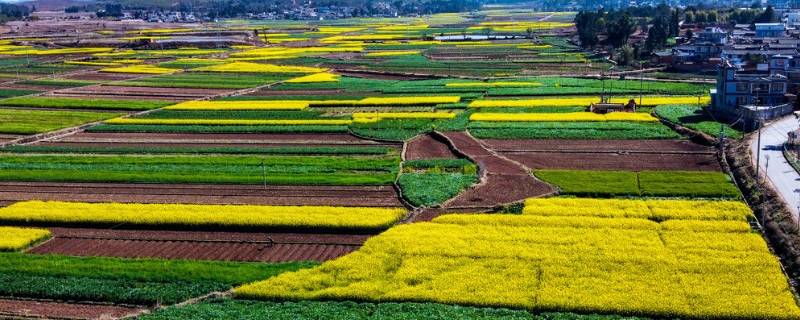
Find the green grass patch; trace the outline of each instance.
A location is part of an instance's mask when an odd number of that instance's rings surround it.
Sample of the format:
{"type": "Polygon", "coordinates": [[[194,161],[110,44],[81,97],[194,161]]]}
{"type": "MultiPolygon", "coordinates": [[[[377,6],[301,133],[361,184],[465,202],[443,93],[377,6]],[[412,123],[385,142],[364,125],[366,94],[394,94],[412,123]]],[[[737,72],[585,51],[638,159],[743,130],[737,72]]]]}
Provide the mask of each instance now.
{"type": "Polygon", "coordinates": [[[451,173],[434,173],[426,172],[424,173],[404,173],[400,175],[397,182],[402,191],[403,195],[409,202],[415,206],[431,206],[438,205],[451,198],[457,195],[462,191],[478,181],[477,174],[451,173]]]}
{"type": "Polygon", "coordinates": [[[246,300],[222,299],[213,299],[195,304],[179,307],[169,307],[138,317],[143,320],[195,319],[200,320],[235,319],[305,320],[318,319],[388,320],[400,319],[439,320],[459,319],[464,320],[602,320],[610,319],[625,320],[635,320],[640,318],[615,316],[583,315],[564,313],[552,313],[532,314],[527,311],[497,308],[482,308],[429,303],[368,303],[321,301],[276,302],[261,302],[246,300]]]}
{"type": "Polygon", "coordinates": [[[39,93],[40,91],[31,90],[11,89],[0,89],[0,98],[7,98],[21,96],[29,95],[39,93]]]}
{"type": "Polygon", "coordinates": [[[151,183],[208,183],[231,184],[259,184],[264,183],[282,185],[386,185],[394,182],[399,166],[399,158],[395,156],[239,156],[216,155],[196,156],[167,155],[161,156],[47,155],[22,155],[2,154],[0,158],[0,181],[104,182],[151,183]]]}
{"type": "Polygon", "coordinates": [[[52,97],[40,97],[19,97],[0,100],[0,105],[5,106],[40,108],[87,109],[131,110],[146,110],[158,108],[173,104],[172,102],[166,101],[138,100],[121,100],[99,99],[68,98],[52,97]]]}
{"type": "Polygon", "coordinates": [[[701,107],[693,105],[663,105],[655,107],[655,112],[658,116],[676,124],[698,131],[702,132],[715,137],[720,135],[721,130],[727,138],[728,137],[736,139],[740,139],[743,135],[741,132],[725,124],[714,121],[708,113],[701,107]]]}
{"type": "Polygon", "coordinates": [[[618,171],[563,170],[535,170],[534,175],[546,182],[558,186],[561,190],[562,194],[586,197],[646,196],[653,197],[719,198],[740,198],[740,192],[727,175],[719,172],[667,171],[644,171],[640,172],[618,171]]]}
{"type": "Polygon", "coordinates": [[[113,84],[124,86],[158,87],[179,88],[223,89],[242,89],[256,87],[291,78],[291,76],[287,75],[255,74],[233,73],[211,73],[188,72],[182,73],[164,75],[117,82],[113,84]]]}
{"type": "Polygon", "coordinates": [[[680,135],[661,123],[611,122],[521,122],[517,123],[501,122],[470,122],[468,128],[470,133],[477,138],[488,139],[607,139],[611,140],[618,139],[624,140],[643,139],[680,139],[680,135]]]}
{"type": "Polygon", "coordinates": [[[317,265],[309,262],[279,264],[147,259],[126,259],[99,257],[71,257],[52,255],[33,255],[14,253],[1,253],[0,258],[0,295],[5,297],[49,299],[72,301],[86,301],[149,305],[178,303],[213,291],[226,290],[234,286],[271,277],[286,271],[293,271],[317,265]]]}
{"type": "Polygon", "coordinates": [[[290,147],[286,146],[274,147],[185,147],[181,146],[159,147],[104,146],[100,147],[84,146],[47,146],[25,145],[15,145],[0,149],[0,151],[18,153],[58,153],[81,154],[232,154],[295,155],[387,155],[394,149],[387,147],[359,146],[330,146],[290,147]]]}
{"type": "Polygon", "coordinates": [[[79,125],[92,122],[114,118],[123,114],[117,113],[85,112],[75,111],[30,110],[7,109],[0,109],[0,133],[11,134],[36,134],[79,125]]]}

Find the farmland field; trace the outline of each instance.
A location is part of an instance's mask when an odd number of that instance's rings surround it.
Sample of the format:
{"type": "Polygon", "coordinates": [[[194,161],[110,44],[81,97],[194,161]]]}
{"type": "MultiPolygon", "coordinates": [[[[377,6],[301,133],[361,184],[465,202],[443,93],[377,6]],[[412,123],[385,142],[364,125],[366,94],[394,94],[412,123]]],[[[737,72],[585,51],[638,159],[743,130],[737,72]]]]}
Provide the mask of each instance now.
{"type": "MultiPolygon", "coordinates": [[[[574,12],[536,12],[525,5],[492,4],[467,12],[412,16],[300,20],[240,19],[178,23],[125,19],[31,19],[0,26],[0,263],[0,318],[107,319],[506,319],[568,320],[641,319],[799,319],[797,264],[789,221],[765,221],[762,212],[778,207],[751,199],[770,194],[739,175],[749,168],[732,166],[719,147],[741,144],[749,136],[708,113],[714,78],[652,68],[643,56],[626,63],[579,46],[574,12]],[[603,101],[620,110],[606,113],[603,101]]],[[[143,4],[123,0],[125,13],[143,4]]],[[[369,2],[373,6],[397,6],[403,2],[369,2]]]]}

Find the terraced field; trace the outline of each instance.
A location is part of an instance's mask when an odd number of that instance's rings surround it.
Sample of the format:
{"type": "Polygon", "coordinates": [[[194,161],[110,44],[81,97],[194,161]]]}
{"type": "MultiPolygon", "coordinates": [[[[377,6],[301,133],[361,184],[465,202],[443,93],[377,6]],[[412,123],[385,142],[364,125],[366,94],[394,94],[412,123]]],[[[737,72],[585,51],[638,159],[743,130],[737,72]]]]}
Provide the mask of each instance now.
{"type": "MultiPolygon", "coordinates": [[[[611,319],[677,318],[696,319],[800,319],[791,269],[775,256],[777,243],[765,241],[760,224],[718,155],[717,146],[697,144],[671,127],[678,125],[707,134],[720,125],[704,115],[709,84],[596,78],[611,65],[571,44],[573,13],[547,13],[518,9],[491,9],[477,13],[339,21],[221,21],[212,32],[199,25],[127,28],[122,22],[93,32],[99,47],[51,48],[24,37],[0,40],[0,72],[7,75],[0,86],[0,288],[0,317],[80,319],[113,319],[131,316],[147,319],[611,319]],[[635,112],[591,113],[589,107],[603,95],[615,102],[642,101],[635,112]],[[171,44],[167,49],[132,45],[133,37],[171,44]]],[[[743,134],[728,126],[725,136],[736,140],[743,134]]]]}

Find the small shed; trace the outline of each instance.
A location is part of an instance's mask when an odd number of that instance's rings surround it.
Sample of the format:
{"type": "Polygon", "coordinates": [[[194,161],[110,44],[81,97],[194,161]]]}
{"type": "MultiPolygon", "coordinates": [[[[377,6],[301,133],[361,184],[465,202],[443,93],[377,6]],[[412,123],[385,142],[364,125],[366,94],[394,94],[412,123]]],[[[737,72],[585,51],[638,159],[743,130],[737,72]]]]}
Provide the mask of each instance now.
{"type": "Polygon", "coordinates": [[[636,108],[636,103],[632,98],[627,104],[617,103],[609,103],[605,102],[597,103],[592,103],[589,107],[589,111],[594,113],[603,114],[614,112],[635,112],[636,108]]]}

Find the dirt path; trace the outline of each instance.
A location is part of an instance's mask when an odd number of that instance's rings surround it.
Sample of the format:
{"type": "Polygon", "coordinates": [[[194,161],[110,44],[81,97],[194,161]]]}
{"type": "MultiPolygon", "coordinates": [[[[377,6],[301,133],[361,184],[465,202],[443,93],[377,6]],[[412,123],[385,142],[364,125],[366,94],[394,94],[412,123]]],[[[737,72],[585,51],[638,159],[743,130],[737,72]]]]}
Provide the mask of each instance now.
{"type": "Polygon", "coordinates": [[[477,140],[466,132],[448,132],[444,133],[435,133],[449,143],[455,151],[470,159],[478,164],[480,177],[480,183],[465,191],[456,197],[443,204],[441,208],[425,210],[418,214],[415,221],[428,220],[433,218],[442,213],[457,211],[487,211],[497,207],[520,201],[532,197],[538,197],[553,194],[556,190],[551,186],[533,177],[530,169],[521,164],[499,155],[486,148],[477,140]]]}
{"type": "Polygon", "coordinates": [[[147,310],[142,308],[135,308],[105,305],[79,304],[44,301],[4,299],[0,299],[0,318],[33,318],[56,319],[117,319],[140,314],[147,310]]]}

